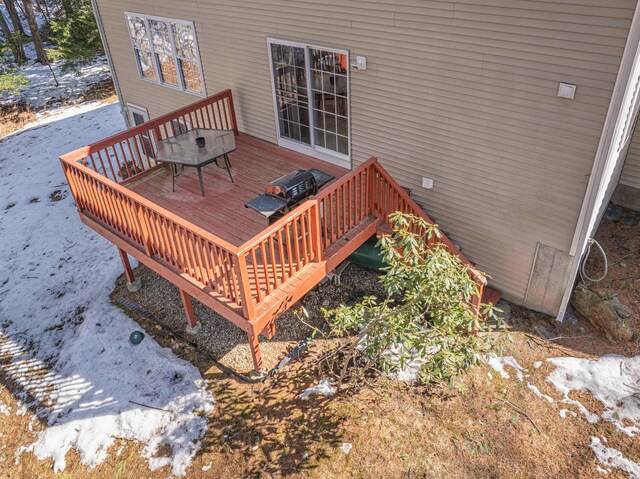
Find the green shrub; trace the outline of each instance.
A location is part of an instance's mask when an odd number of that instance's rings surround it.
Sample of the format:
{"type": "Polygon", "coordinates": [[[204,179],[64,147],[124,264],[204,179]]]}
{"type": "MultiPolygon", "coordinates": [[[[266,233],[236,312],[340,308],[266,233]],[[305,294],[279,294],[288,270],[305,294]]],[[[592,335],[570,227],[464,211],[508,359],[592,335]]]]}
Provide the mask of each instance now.
{"type": "Polygon", "coordinates": [[[0,74],[0,93],[7,96],[20,93],[24,89],[28,86],[29,82],[25,75],[20,73],[16,73],[16,70],[11,70],[0,74]]]}
{"type": "Polygon", "coordinates": [[[385,262],[389,265],[380,280],[386,292],[386,298],[367,297],[353,306],[343,305],[325,313],[332,335],[341,338],[335,350],[323,356],[340,378],[341,385],[347,378],[351,380],[364,377],[367,371],[379,371],[392,376],[397,375],[411,365],[419,381],[426,385],[445,383],[453,385],[460,374],[476,363],[477,355],[491,350],[495,345],[494,336],[485,333],[494,330],[490,323],[499,324],[491,305],[481,305],[481,312],[489,321],[480,321],[471,301],[479,291],[477,282],[470,276],[470,269],[457,255],[451,254],[443,244],[437,242],[440,234],[435,226],[427,223],[421,218],[396,212],[389,217],[394,232],[379,239],[385,262]],[[430,248],[426,244],[433,238],[436,245],[430,248]],[[414,231],[424,231],[422,236],[414,231]]]}

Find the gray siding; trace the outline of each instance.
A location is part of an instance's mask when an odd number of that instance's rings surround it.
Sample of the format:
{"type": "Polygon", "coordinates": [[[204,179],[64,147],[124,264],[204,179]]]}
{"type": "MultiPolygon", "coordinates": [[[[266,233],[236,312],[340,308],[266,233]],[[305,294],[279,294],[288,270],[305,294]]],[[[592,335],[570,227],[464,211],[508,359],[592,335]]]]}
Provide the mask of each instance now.
{"type": "Polygon", "coordinates": [[[275,142],[275,125],[266,42],[267,36],[345,49],[368,58],[368,71],[351,71],[352,157],[354,166],[375,155],[458,243],[466,255],[492,277],[491,283],[516,300],[524,301],[538,242],[567,253],[570,246],[636,2],[632,0],[519,1],[510,0],[442,1],[412,0],[379,1],[333,0],[325,1],[249,0],[200,1],[98,0],[125,100],[147,107],[153,117],[197,98],[139,80],[125,26],[123,10],[195,20],[208,94],[230,87],[234,92],[241,131],[275,142]],[[560,80],[578,85],[575,101],[555,97],[560,80]],[[422,175],[435,179],[434,190],[420,188],[422,175]]]}
{"type": "Polygon", "coordinates": [[[620,179],[620,184],[635,188],[640,189],[640,133],[638,128],[636,126],[626,158],[620,179]]]}

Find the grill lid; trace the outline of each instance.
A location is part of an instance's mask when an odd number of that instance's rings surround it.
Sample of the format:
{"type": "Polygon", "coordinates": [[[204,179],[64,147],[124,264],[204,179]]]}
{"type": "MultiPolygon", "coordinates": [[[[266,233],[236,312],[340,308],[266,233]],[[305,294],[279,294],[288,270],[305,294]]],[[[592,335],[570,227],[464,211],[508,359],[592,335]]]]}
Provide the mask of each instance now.
{"type": "Polygon", "coordinates": [[[316,179],[311,170],[296,170],[271,182],[266,188],[266,193],[270,195],[277,196],[285,200],[290,204],[294,203],[307,196],[317,193],[317,186],[316,179]]]}

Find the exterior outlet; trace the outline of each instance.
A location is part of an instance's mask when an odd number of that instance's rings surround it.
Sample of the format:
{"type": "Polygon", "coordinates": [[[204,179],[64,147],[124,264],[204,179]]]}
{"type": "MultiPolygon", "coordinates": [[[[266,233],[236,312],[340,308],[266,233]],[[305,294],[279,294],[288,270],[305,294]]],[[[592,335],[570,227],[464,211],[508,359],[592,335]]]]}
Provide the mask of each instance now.
{"type": "Polygon", "coordinates": [[[422,177],[422,187],[426,189],[433,189],[434,182],[433,179],[426,177],[422,177]]]}
{"type": "Polygon", "coordinates": [[[561,82],[559,85],[557,96],[562,98],[573,99],[575,98],[576,89],[576,85],[561,82]]]}

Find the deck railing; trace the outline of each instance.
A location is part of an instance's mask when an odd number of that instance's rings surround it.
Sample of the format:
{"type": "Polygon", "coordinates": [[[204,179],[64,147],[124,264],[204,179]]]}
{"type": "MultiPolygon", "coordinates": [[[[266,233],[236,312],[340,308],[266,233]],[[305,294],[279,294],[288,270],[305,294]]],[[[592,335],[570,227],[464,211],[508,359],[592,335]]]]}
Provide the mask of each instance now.
{"type": "MultiPolygon", "coordinates": [[[[241,307],[246,320],[256,319],[258,308],[286,283],[296,278],[311,263],[321,262],[334,244],[342,239],[368,217],[387,218],[390,213],[399,210],[423,217],[428,223],[434,223],[373,157],[297,207],[243,245],[238,247],[197,226],[139,195],[125,186],[149,170],[161,167],[155,164],[156,141],[196,127],[231,129],[238,132],[231,91],[227,90],[218,94],[115,135],[90,146],[79,149],[60,158],[78,209],[92,220],[180,274],[186,275],[204,291],[233,307],[241,307]]],[[[440,241],[445,243],[451,252],[460,256],[464,263],[470,263],[444,235],[440,241]]],[[[471,271],[482,289],[485,278],[473,269],[471,271]]]]}

